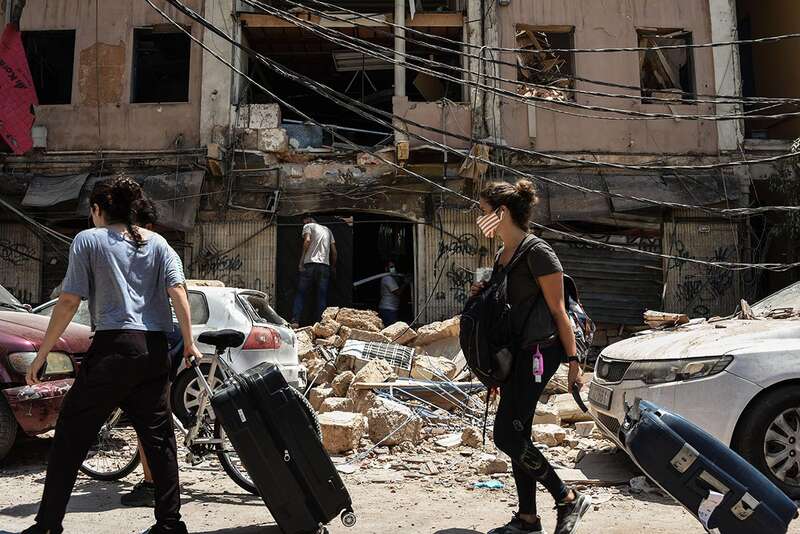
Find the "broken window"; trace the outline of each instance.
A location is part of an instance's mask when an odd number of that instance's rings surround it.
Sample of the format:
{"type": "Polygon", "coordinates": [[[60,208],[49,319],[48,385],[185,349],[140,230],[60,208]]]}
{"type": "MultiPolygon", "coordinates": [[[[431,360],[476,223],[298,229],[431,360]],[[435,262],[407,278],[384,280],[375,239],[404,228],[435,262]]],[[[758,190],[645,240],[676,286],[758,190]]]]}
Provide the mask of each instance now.
{"type": "Polygon", "coordinates": [[[560,101],[574,100],[574,92],[567,90],[574,88],[574,53],[557,51],[574,48],[574,29],[570,27],[540,27],[518,24],[516,28],[516,47],[526,51],[517,53],[518,81],[522,82],[518,91],[521,95],[545,98],[560,101]]]}
{"type": "Polygon", "coordinates": [[[61,31],[27,31],[22,34],[23,43],[38,99],[40,105],[62,105],[71,104],[74,60],[75,30],[63,30],[61,31]]]}
{"type": "Polygon", "coordinates": [[[190,39],[184,32],[177,33],[172,30],[161,30],[157,28],[134,29],[133,76],[132,103],[188,102],[190,63],[190,39]]]}
{"type": "MultiPolygon", "coordinates": [[[[641,76],[642,96],[646,104],[648,98],[653,97],[673,99],[679,101],[694,98],[694,80],[691,49],[687,48],[645,50],[639,53],[641,76]]],[[[681,30],[648,29],[638,31],[639,41],[639,47],[647,48],[678,45],[683,46],[692,44],[691,33],[681,30]]]]}

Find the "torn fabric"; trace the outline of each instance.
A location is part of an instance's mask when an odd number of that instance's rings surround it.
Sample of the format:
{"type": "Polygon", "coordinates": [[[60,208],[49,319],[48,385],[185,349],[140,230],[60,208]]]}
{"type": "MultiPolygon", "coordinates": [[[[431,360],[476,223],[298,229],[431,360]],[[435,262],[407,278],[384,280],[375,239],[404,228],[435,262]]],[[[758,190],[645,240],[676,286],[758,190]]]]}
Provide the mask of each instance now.
{"type": "Polygon", "coordinates": [[[0,106],[0,136],[12,150],[14,154],[20,155],[27,152],[33,148],[32,128],[35,118],[33,111],[33,106],[37,105],[38,101],[31,73],[28,64],[19,29],[12,24],[8,24],[0,38],[0,106]]]}
{"type": "Polygon", "coordinates": [[[83,174],[64,176],[36,176],[32,178],[22,202],[22,206],[37,207],[49,207],[66,201],[78,199],[82,188],[88,177],[88,172],[83,174]]]}

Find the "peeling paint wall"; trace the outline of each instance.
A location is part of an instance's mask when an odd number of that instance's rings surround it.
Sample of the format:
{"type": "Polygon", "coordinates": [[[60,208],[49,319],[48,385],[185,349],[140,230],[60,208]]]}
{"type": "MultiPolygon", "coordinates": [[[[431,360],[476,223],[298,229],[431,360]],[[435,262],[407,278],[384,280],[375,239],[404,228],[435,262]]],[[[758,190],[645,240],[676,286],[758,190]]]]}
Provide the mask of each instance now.
{"type": "MultiPolygon", "coordinates": [[[[175,148],[175,140],[182,137],[182,147],[197,147],[200,142],[200,109],[199,102],[202,68],[202,53],[196,45],[191,47],[189,97],[188,103],[131,104],[131,89],[133,32],[134,28],[165,24],[165,20],[144,2],[97,2],[93,0],[65,0],[57,2],[42,0],[28,0],[21,22],[22,31],[45,30],[75,30],[75,61],[72,104],[68,105],[38,106],[36,124],[46,126],[48,131],[48,150],[127,149],[155,150],[175,148]]],[[[192,31],[195,36],[202,37],[201,29],[175,12],[174,8],[166,6],[165,11],[192,31]]],[[[192,0],[185,4],[202,13],[204,1],[192,0]]]]}

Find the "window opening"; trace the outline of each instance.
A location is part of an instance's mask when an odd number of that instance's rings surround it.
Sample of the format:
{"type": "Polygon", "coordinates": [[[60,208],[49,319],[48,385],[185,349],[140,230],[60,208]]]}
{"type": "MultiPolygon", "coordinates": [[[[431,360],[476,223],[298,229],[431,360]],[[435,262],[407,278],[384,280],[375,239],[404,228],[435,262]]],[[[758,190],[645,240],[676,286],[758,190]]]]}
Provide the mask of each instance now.
{"type": "Polygon", "coordinates": [[[574,49],[574,28],[535,27],[518,23],[516,27],[516,47],[526,51],[517,53],[518,72],[517,77],[521,83],[517,91],[523,96],[545,98],[558,101],[573,101],[575,93],[566,89],[574,89],[574,54],[570,52],[555,52],[554,49],[574,49]],[[549,87],[538,87],[544,84],[549,87]]]}
{"type": "Polygon", "coordinates": [[[200,325],[207,324],[210,314],[206,298],[204,294],[197,292],[190,291],[188,294],[188,298],[190,307],[191,321],[193,325],[200,325]]]}
{"type": "MultiPolygon", "coordinates": [[[[682,101],[694,98],[694,79],[691,50],[686,47],[676,49],[663,49],[642,51],[639,53],[642,95],[644,103],[649,103],[647,99],[651,97],[666,98],[682,101]]],[[[639,40],[639,47],[650,48],[659,46],[692,45],[691,33],[683,30],[672,30],[656,29],[654,30],[638,30],[639,40]]]]}
{"type": "Polygon", "coordinates": [[[186,34],[149,28],[134,29],[133,80],[132,103],[188,102],[190,63],[190,39],[186,34]]]}
{"type": "Polygon", "coordinates": [[[23,43],[38,99],[40,105],[64,105],[71,104],[74,64],[75,30],[62,30],[60,31],[27,31],[22,33],[23,43]]]}

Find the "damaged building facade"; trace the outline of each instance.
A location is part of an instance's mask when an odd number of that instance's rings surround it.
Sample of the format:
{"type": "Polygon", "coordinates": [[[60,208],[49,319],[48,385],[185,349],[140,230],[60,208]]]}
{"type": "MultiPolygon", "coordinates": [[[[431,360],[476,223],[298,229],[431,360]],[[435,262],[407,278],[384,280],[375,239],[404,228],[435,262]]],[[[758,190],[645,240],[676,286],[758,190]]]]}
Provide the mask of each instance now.
{"type": "MultiPolygon", "coordinates": [[[[288,318],[296,286],[302,215],[308,213],[333,230],[340,256],[328,299],[330,305],[376,308],[380,292],[375,282],[360,282],[384,271],[386,260],[394,260],[410,282],[402,319],[429,322],[459,314],[477,267],[490,267],[499,243],[479,234],[473,204],[442,190],[441,186],[474,199],[484,182],[534,175],[540,198],[533,217],[579,286],[590,314],[602,326],[597,342],[605,345],[640,325],[644,309],[664,309],[696,316],[730,313],[741,298],[753,294],[759,282],[736,273],[643,254],[638,251],[711,261],[749,261],[758,257],[748,221],[717,218],[704,211],[675,209],[602,194],[613,193],[671,203],[727,208],[750,205],[753,170],[665,171],[658,165],[702,165],[741,158],[752,132],[737,121],[640,119],[586,108],[590,105],[632,112],[707,115],[738,113],[739,107],[694,102],[702,94],[741,95],[742,81],[738,50],[731,47],[578,54],[563,49],[705,43],[736,38],[741,17],[734,0],[695,0],[679,3],[617,0],[596,5],[578,0],[396,0],[308,2],[231,0],[183,2],[247,49],[238,48],[165,2],[155,2],[207,48],[206,52],[144,2],[28,1],[20,22],[38,97],[33,151],[24,155],[0,155],[0,194],[34,219],[68,236],[86,227],[87,194],[95,181],[123,171],[139,179],[160,205],[160,228],[181,253],[189,275],[267,292],[279,313],[288,318]],[[574,160],[650,166],[646,171],[599,167],[574,160]],[[336,91],[338,103],[326,98],[307,79],[336,91]],[[628,248],[613,250],[586,244],[580,237],[628,248]],[[597,190],[601,195],[564,188],[561,182],[597,190]],[[371,106],[367,117],[345,103],[371,106]],[[595,93],[624,93],[625,99],[595,93]]],[[[5,210],[0,228],[0,281],[18,296],[31,303],[46,301],[66,268],[64,246],[5,210]]],[[[767,167],[755,171],[767,179],[772,171],[767,167]]]]}

